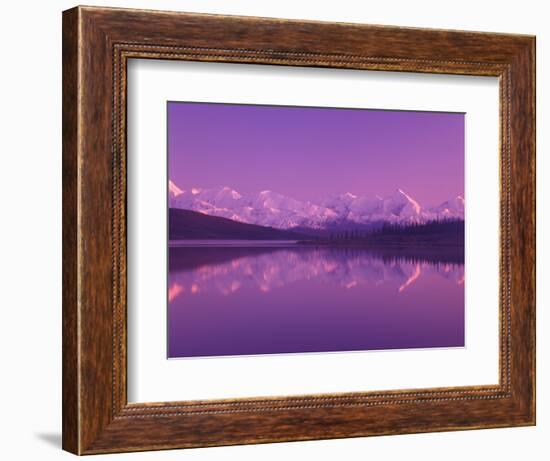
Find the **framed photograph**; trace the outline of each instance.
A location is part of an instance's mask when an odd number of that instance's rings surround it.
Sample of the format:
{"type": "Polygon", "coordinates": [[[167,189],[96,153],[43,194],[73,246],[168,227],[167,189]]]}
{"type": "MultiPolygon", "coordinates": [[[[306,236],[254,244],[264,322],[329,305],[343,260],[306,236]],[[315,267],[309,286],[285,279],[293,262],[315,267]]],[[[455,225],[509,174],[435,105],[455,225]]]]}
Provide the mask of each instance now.
{"type": "Polygon", "coordinates": [[[63,12],[63,448],[69,452],[84,454],[535,425],[535,39],[531,36],[88,7],[79,7],[63,12]]]}

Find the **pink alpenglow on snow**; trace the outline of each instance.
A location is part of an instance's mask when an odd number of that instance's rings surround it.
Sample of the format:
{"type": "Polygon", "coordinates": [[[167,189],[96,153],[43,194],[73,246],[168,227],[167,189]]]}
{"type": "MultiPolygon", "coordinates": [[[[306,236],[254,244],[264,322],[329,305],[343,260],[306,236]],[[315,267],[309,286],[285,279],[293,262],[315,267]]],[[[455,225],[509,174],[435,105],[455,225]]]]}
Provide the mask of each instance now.
{"type": "Polygon", "coordinates": [[[432,220],[455,219],[464,219],[464,200],[462,196],[456,196],[434,207],[424,208],[414,199],[399,188],[389,197],[368,197],[358,196],[348,192],[331,197],[316,203],[309,201],[302,201],[271,191],[263,191],[245,196],[230,187],[225,186],[209,189],[192,188],[188,190],[183,190],[169,180],[169,207],[191,210],[214,216],[223,217],[241,222],[284,229],[296,227],[306,227],[317,229],[330,227],[333,223],[344,222],[362,224],[381,222],[396,223],[424,223],[432,220]]]}

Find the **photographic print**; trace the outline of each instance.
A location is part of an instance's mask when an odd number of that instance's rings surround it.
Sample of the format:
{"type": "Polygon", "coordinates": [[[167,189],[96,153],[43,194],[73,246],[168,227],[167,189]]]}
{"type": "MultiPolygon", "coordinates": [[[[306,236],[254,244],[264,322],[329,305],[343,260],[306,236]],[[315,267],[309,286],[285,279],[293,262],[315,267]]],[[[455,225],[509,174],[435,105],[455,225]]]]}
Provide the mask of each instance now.
{"type": "Polygon", "coordinates": [[[422,348],[465,347],[464,262],[464,113],[188,102],[173,101],[167,105],[168,194],[168,358],[181,358],[362,351],[422,348]]]}

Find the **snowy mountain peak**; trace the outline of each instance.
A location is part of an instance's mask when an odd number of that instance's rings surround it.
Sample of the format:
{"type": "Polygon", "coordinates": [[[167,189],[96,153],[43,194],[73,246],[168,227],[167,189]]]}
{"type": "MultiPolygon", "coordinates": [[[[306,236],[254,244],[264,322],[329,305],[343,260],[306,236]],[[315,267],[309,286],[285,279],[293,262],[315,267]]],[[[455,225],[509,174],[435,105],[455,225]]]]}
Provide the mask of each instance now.
{"type": "Polygon", "coordinates": [[[421,208],[420,204],[403,191],[402,189],[398,188],[391,198],[386,201],[389,207],[394,214],[400,215],[404,211],[408,213],[413,213],[417,215],[421,213],[421,208]]]}
{"type": "Polygon", "coordinates": [[[235,200],[238,200],[242,198],[241,194],[235,190],[234,190],[227,186],[223,186],[220,192],[223,196],[224,195],[228,196],[235,200]]]}
{"type": "Polygon", "coordinates": [[[465,202],[464,198],[460,195],[457,196],[442,203],[438,206],[432,209],[432,212],[436,214],[440,217],[447,218],[463,218],[464,216],[465,202]]]}
{"type": "Polygon", "coordinates": [[[169,193],[176,197],[184,192],[170,180],[169,181],[169,193]]]}
{"type": "Polygon", "coordinates": [[[358,196],[348,192],[331,197],[321,202],[314,203],[295,199],[271,190],[264,190],[255,194],[243,195],[228,186],[217,187],[209,189],[191,188],[185,191],[169,180],[169,207],[193,210],[210,215],[223,217],[242,222],[284,229],[296,227],[306,227],[318,229],[326,229],[332,226],[346,226],[367,225],[384,222],[399,223],[419,223],[437,219],[464,219],[464,198],[459,195],[433,208],[423,209],[419,203],[401,189],[397,189],[393,194],[387,197],[376,196],[372,197],[358,196]]]}
{"type": "Polygon", "coordinates": [[[358,197],[350,192],[345,192],[347,193],[337,195],[329,198],[322,202],[322,205],[334,211],[339,215],[349,214],[350,210],[350,206],[356,201],[358,197]]]}

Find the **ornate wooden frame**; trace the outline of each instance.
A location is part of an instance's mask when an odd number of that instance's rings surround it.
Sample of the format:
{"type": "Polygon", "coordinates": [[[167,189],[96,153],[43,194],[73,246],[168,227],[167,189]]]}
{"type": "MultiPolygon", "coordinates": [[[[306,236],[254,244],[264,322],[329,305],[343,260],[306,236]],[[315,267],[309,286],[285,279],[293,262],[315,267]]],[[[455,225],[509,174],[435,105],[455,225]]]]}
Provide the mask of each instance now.
{"type": "Polygon", "coordinates": [[[63,12],[63,449],[83,454],[284,441],[529,425],[535,424],[535,38],[531,36],[418,29],[378,26],[86,7],[79,7],[63,12]],[[287,397],[139,404],[126,402],[126,232],[125,210],[126,178],[126,63],[131,58],[207,61],[498,76],[500,81],[501,236],[500,321],[500,383],[495,386],[462,387],[287,397]]]}

